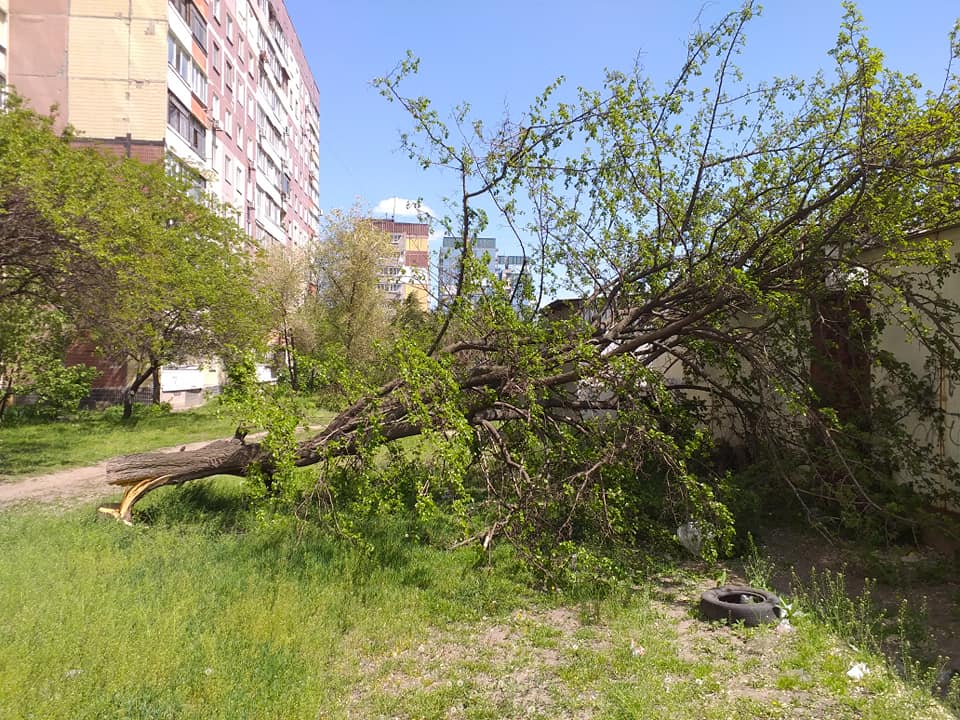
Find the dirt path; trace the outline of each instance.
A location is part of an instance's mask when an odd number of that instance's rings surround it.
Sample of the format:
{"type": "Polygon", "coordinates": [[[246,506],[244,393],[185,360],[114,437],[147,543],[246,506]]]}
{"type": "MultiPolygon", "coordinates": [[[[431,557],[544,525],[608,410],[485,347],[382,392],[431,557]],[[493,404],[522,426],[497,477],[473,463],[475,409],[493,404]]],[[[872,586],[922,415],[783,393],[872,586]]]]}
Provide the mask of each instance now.
{"type": "MultiPolygon", "coordinates": [[[[107,484],[106,470],[109,459],[92,466],[66,469],[52,473],[0,483],[0,507],[30,502],[50,503],[83,500],[105,499],[115,495],[119,496],[121,490],[107,484]]],[[[178,452],[182,449],[191,450],[200,448],[214,441],[207,440],[166,448],[157,449],[158,452],[178,452]]]]}

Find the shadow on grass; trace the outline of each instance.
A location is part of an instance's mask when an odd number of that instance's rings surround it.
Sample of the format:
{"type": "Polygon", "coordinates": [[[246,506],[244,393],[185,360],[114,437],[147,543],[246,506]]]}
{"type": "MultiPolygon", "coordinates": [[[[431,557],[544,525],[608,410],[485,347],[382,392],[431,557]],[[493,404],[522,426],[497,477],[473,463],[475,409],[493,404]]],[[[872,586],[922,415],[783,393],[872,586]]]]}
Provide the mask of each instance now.
{"type": "Polygon", "coordinates": [[[362,607],[382,601],[402,588],[423,594],[424,602],[446,615],[477,617],[484,614],[496,614],[515,605],[531,586],[530,576],[505,545],[479,562],[475,548],[450,549],[442,530],[426,526],[414,513],[401,510],[362,518],[340,516],[339,521],[350,528],[349,537],[321,520],[296,518],[290,510],[270,508],[268,502],[254,498],[242,479],[222,476],[173,488],[161,488],[139,504],[133,530],[138,536],[137,544],[172,531],[185,536],[202,535],[207,552],[235,571],[269,579],[279,587],[288,582],[298,585],[320,581],[342,588],[345,595],[362,607]]]}
{"type": "Polygon", "coordinates": [[[251,493],[244,487],[242,479],[225,476],[216,476],[208,479],[193,481],[183,485],[162,488],[151,493],[135,508],[135,523],[153,526],[175,526],[203,530],[210,533],[244,533],[249,529],[254,503],[251,493]]]}

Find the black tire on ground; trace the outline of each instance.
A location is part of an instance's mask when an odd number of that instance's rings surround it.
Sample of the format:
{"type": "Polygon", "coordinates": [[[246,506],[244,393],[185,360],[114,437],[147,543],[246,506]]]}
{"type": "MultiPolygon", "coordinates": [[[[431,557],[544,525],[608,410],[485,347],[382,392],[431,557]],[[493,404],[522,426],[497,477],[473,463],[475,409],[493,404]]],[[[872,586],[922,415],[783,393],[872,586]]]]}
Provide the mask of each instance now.
{"type": "Polygon", "coordinates": [[[784,614],[779,598],[773,594],[756,588],[745,586],[724,586],[707,590],[701,596],[700,609],[704,617],[711,620],[722,620],[730,622],[742,621],[745,625],[751,627],[767,623],[777,623],[784,614]]]}

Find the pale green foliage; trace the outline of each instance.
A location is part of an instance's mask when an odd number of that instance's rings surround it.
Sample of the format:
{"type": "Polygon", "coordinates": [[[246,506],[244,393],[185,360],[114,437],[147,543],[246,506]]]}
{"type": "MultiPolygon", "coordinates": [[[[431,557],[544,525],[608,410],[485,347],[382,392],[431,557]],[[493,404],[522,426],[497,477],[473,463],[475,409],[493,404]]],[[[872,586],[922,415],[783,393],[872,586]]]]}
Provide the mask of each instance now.
{"type": "Polygon", "coordinates": [[[908,460],[916,488],[948,471],[927,448],[914,446],[895,420],[911,410],[932,411],[922,393],[894,395],[881,387],[856,413],[810,366],[830,359],[816,318],[839,308],[853,350],[886,366],[891,385],[904,385],[912,373],[876,348],[882,323],[895,323],[928,348],[940,367],[960,379],[953,319],[960,310],[943,289],[958,267],[945,242],[915,238],[915,232],[960,222],[960,113],[960,89],[952,73],[939,93],[920,97],[917,80],[884,68],[882,54],[868,43],[858,11],[848,5],[828,69],[807,80],[791,77],[750,84],[736,65],[756,6],[749,1],[713,27],[691,36],[684,65],[666,84],[634,71],[609,71],[600,90],[579,89],[575,102],[555,101],[562,80],[548,87],[526,112],[491,129],[460,105],[447,124],[427,99],[403,96],[402,79],[419,68],[412,56],[377,84],[410,114],[414,131],[403,136],[404,146],[424,168],[438,165],[460,174],[462,190],[456,204],[464,266],[460,279],[461,301],[453,303],[438,352],[450,352],[463,391],[465,412],[490,460],[484,499],[496,508],[494,527],[526,545],[573,538],[594,542],[647,534],[653,526],[698,518],[723,549],[731,518],[716,492],[724,485],[710,472],[710,428],[729,422],[754,458],[766,458],[785,489],[803,503],[838,503],[846,523],[880,522],[904,509],[890,500],[891,478],[908,460]],[[561,274],[582,296],[539,317],[522,317],[490,299],[468,302],[482,278],[471,264],[471,241],[488,219],[479,202],[493,207],[519,240],[535,239],[531,266],[543,273],[533,287],[550,288],[551,275],[561,274]],[[805,480],[792,471],[803,463],[815,471],[805,480]],[[861,302],[869,302],[871,315],[857,314],[861,302]]]}
{"type": "Polygon", "coordinates": [[[457,174],[459,189],[444,227],[459,240],[458,297],[443,313],[430,340],[375,347],[383,317],[365,299],[374,297],[376,268],[383,253],[356,218],[337,218],[331,236],[344,242],[316,268],[322,364],[349,380],[351,402],[322,433],[298,446],[298,462],[324,465],[314,492],[335,520],[339,508],[456,507],[466,535],[486,547],[504,537],[548,583],[570,577],[570,563],[582,556],[594,571],[613,558],[673,540],[675,527],[692,520],[702,531],[709,560],[729,548],[733,520],[724,502],[737,476],[715,462],[713,438],[727,429],[751,461],[763,460],[778,508],[791,499],[836,510],[837,520],[865,531],[904,521],[907,490],[894,480],[906,468],[917,487],[951,469],[907,436],[897,421],[910,412],[930,412],[927,381],[877,348],[880,329],[893,323],[931,352],[931,365],[960,381],[960,345],[952,330],[960,308],[942,290],[960,268],[943,242],[926,242],[917,231],[960,222],[960,89],[952,72],[940,93],[920,97],[915,79],[885,69],[854,8],[848,7],[828,69],[812,78],[747,82],[736,65],[755,6],[750,2],[690,38],[684,63],[667,83],[645,76],[640,69],[608,72],[599,90],[578,89],[573,100],[561,101],[561,80],[549,86],[520,116],[490,127],[463,103],[447,122],[426,98],[403,95],[404,80],[419,64],[412,56],[376,84],[411,117],[403,148],[424,168],[440,167],[457,174]],[[536,272],[521,307],[494,291],[474,253],[474,239],[494,219],[516,235],[536,272]],[[874,367],[910,392],[895,395],[881,384],[857,405],[834,386],[862,387],[874,367]],[[382,449],[422,434],[436,461],[416,466],[406,450],[382,449]],[[558,277],[578,296],[535,309],[559,289],[558,277]]]}
{"type": "Polygon", "coordinates": [[[166,173],[162,166],[127,162],[118,165],[109,208],[109,233],[97,238],[94,250],[102,255],[105,273],[99,286],[73,302],[77,320],[104,353],[115,360],[131,360],[146,372],[163,364],[212,358],[229,346],[248,347],[264,339],[262,311],[253,292],[254,259],[244,235],[224,210],[192,197],[186,183],[166,173]]]}
{"type": "MultiPolygon", "coordinates": [[[[242,347],[259,341],[263,321],[251,290],[253,260],[243,235],[225,208],[197,195],[187,183],[166,173],[163,165],[150,165],[71,145],[72,134],[54,135],[53,120],[27,110],[14,95],[0,118],[0,299],[14,299],[5,305],[6,313],[22,312],[28,302],[40,319],[58,309],[58,323],[73,331],[82,330],[111,360],[138,363],[138,376],[129,393],[162,364],[217,355],[228,342],[242,347]]],[[[50,333],[39,327],[33,329],[34,338],[50,333]]]]}
{"type": "Polygon", "coordinates": [[[310,254],[302,248],[276,245],[266,249],[256,277],[257,293],[267,311],[274,342],[274,351],[277,363],[283,369],[285,378],[294,390],[300,389],[301,356],[313,350],[316,345],[316,330],[310,320],[307,305],[310,288],[310,254]]]}
{"type": "Polygon", "coordinates": [[[357,208],[349,212],[333,211],[327,215],[321,239],[310,252],[311,278],[316,289],[311,308],[318,345],[325,345],[329,354],[340,352],[353,364],[361,366],[374,361],[377,355],[377,344],[387,337],[391,312],[384,294],[378,287],[381,269],[398,252],[392,245],[388,234],[376,228],[370,220],[363,217],[357,208]]]}
{"type": "Polygon", "coordinates": [[[278,494],[291,486],[296,465],[296,434],[298,426],[303,418],[301,409],[285,386],[263,383],[258,380],[254,355],[249,351],[242,353],[234,352],[236,358],[228,368],[228,382],[220,397],[221,404],[234,419],[237,425],[236,436],[243,438],[249,431],[264,431],[266,436],[259,442],[270,452],[269,466],[256,466],[249,468],[248,475],[258,488],[265,488],[278,494]]]}

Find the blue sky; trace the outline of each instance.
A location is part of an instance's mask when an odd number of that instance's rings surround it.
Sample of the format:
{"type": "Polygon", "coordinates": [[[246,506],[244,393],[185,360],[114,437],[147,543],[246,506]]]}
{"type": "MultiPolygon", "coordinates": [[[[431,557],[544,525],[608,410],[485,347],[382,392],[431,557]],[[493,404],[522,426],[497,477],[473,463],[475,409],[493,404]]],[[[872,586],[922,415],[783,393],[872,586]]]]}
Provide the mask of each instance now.
{"type": "MultiPolygon", "coordinates": [[[[285,0],[320,89],[320,202],[324,211],[360,203],[370,210],[389,197],[419,198],[442,215],[446,211],[442,198],[456,193],[455,178],[432,171],[423,171],[399,149],[399,133],[410,126],[400,107],[386,102],[369,81],[390,71],[410,49],[421,58],[420,74],[408,87],[411,94],[428,96],[443,111],[466,99],[478,114],[492,121],[502,117],[505,109],[518,115],[557,75],[565,75],[568,89],[600,87],[604,68],[630,70],[638,57],[649,76],[663,83],[678,69],[685,39],[700,20],[705,26],[739,5],[735,2],[574,0],[490,0],[483,2],[408,0],[402,3],[367,0],[285,0]]],[[[829,64],[827,52],[834,44],[842,12],[839,0],[770,0],[747,31],[748,47],[740,63],[751,81],[793,73],[806,76],[829,64]]],[[[957,0],[865,0],[858,4],[869,28],[870,41],[885,52],[890,66],[917,74],[928,87],[940,86],[949,56],[948,32],[960,14],[957,0]]]]}

